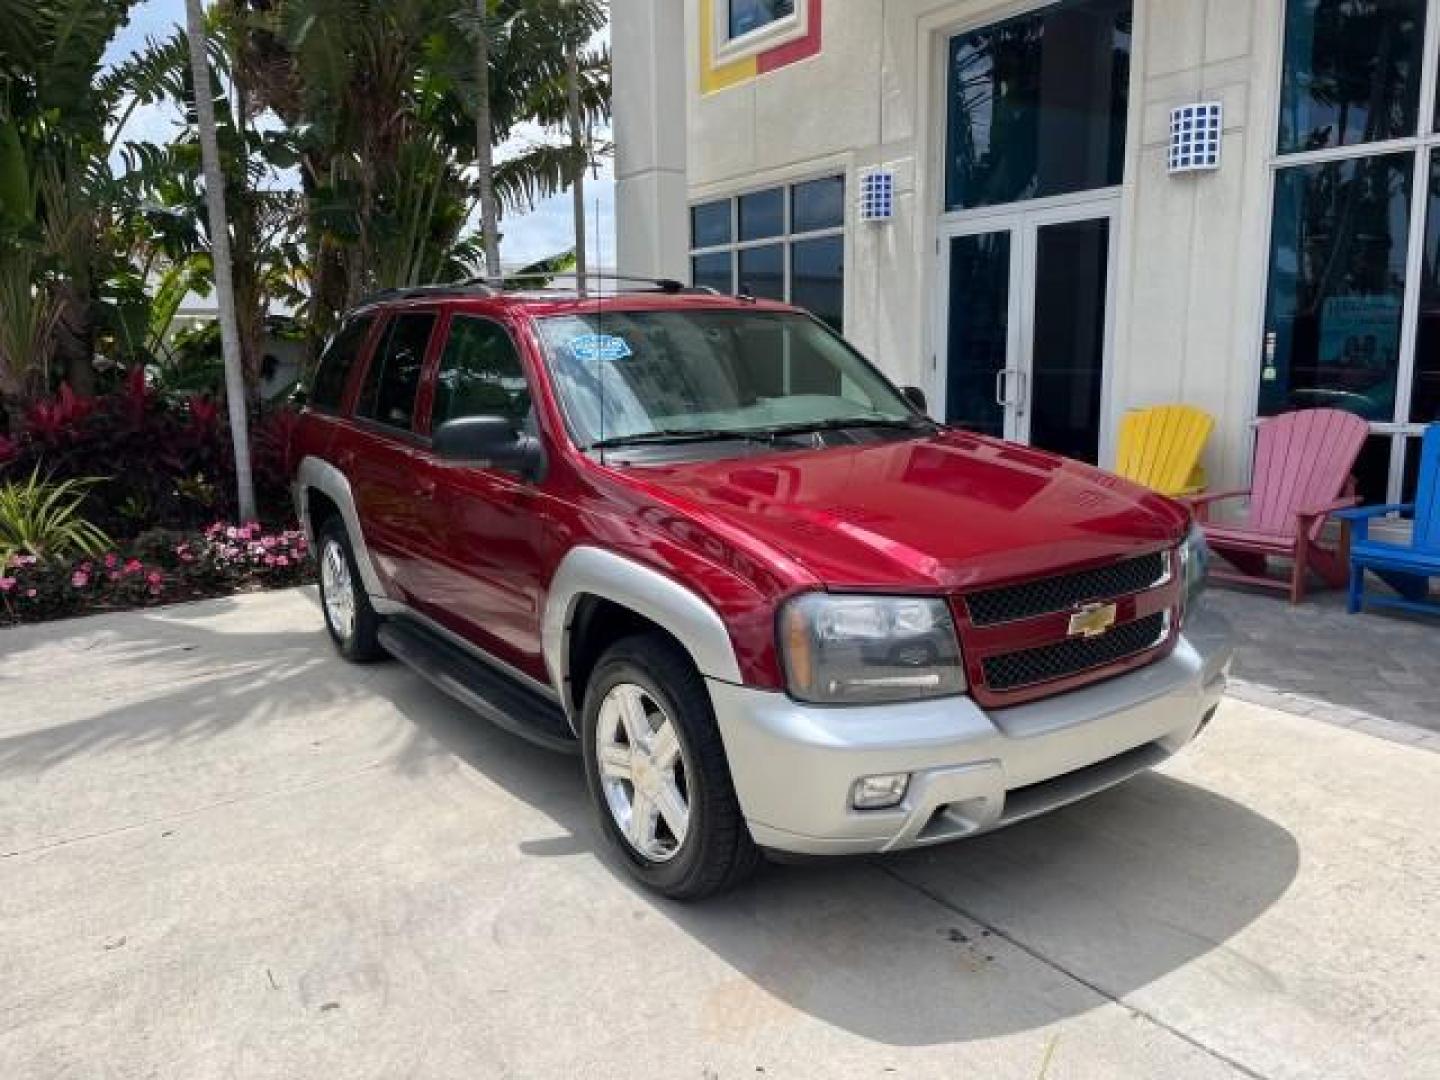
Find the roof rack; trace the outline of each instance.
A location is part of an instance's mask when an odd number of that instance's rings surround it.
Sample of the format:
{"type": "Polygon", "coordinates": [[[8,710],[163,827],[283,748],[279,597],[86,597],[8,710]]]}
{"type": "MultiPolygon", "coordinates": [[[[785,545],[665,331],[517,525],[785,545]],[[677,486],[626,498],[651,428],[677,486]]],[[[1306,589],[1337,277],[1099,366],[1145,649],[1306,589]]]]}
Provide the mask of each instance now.
{"type": "Polygon", "coordinates": [[[549,273],[540,272],[505,275],[499,279],[483,276],[472,277],[460,283],[465,286],[481,285],[496,291],[513,291],[531,281],[547,286],[557,279],[643,284],[655,291],[672,294],[687,293],[701,293],[716,294],[716,290],[707,286],[689,286],[678,280],[670,278],[612,273],[588,272],[583,275],[573,271],[560,271],[549,273]]]}
{"type": "MultiPolygon", "coordinates": [[[[454,283],[434,284],[383,289],[365,297],[355,305],[355,310],[382,302],[395,300],[475,296],[493,297],[524,290],[526,282],[536,282],[540,287],[535,291],[580,292],[578,284],[582,276],[572,271],[507,275],[499,280],[483,276],[476,276],[454,283]],[[556,279],[569,279],[578,283],[571,287],[549,288],[556,279]]],[[[582,278],[586,281],[644,284],[648,290],[668,294],[722,295],[711,286],[689,286],[678,280],[669,278],[605,273],[586,273],[582,278]]]]}

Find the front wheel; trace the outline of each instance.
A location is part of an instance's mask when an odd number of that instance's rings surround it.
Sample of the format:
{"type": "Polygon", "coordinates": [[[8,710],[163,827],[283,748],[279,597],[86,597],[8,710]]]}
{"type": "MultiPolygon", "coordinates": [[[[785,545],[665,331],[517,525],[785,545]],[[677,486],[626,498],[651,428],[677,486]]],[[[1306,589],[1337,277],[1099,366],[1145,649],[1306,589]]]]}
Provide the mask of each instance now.
{"type": "Polygon", "coordinates": [[[735,886],[753,873],[760,860],[739,808],[707,690],[688,656],[664,635],[648,634],[625,639],[608,650],[594,670],[585,695],[582,738],[588,785],[607,838],[641,882],[672,899],[699,899],[735,886]]]}

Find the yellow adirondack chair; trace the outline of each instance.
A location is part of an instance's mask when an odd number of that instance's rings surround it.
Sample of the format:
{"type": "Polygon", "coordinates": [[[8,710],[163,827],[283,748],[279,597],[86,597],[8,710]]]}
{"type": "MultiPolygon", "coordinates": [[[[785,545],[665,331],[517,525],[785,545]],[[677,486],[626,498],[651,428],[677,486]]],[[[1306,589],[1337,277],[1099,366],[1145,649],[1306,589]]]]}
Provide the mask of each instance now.
{"type": "Polygon", "coordinates": [[[1206,479],[1200,458],[1214,425],[1214,419],[1202,410],[1187,405],[1167,405],[1132,411],[1124,416],[1121,423],[1116,470],[1117,474],[1170,496],[1197,494],[1205,488],[1206,479]]]}

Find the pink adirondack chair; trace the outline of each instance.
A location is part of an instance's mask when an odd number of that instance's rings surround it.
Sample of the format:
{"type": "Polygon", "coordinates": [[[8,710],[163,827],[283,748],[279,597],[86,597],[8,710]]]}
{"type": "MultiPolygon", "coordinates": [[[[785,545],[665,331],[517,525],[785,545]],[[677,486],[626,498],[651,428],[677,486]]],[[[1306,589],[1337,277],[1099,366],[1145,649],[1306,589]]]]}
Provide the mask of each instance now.
{"type": "Polygon", "coordinates": [[[1266,419],[1259,425],[1252,489],[1199,495],[1186,500],[1195,510],[1211,549],[1234,567],[1234,572],[1218,567],[1211,572],[1213,578],[1281,589],[1288,583],[1267,575],[1267,560],[1272,557],[1289,558],[1293,564],[1288,584],[1292,604],[1304,599],[1307,571],[1312,570],[1333,587],[1344,586],[1348,574],[1345,553],[1320,545],[1320,534],[1329,513],[1357,505],[1352,471],[1369,429],[1366,421],[1351,413],[1330,409],[1296,411],[1266,419]],[[1248,517],[1241,523],[1218,523],[1209,520],[1209,509],[1217,501],[1249,495],[1248,517]]]}

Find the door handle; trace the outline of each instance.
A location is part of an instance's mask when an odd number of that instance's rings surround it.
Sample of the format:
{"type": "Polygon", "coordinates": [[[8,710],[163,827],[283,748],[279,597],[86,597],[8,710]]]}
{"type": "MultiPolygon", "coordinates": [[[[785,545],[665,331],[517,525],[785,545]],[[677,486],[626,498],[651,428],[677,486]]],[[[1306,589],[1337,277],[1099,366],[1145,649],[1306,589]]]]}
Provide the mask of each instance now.
{"type": "Polygon", "coordinates": [[[435,479],[421,475],[416,482],[416,492],[419,497],[429,500],[434,498],[437,490],[437,485],[435,479]]]}
{"type": "Polygon", "coordinates": [[[995,385],[995,402],[1002,407],[1023,406],[1024,394],[1024,374],[1019,368],[1004,368],[997,371],[995,385]],[[1012,398],[1010,381],[1011,376],[1015,377],[1019,394],[1012,398]]]}

